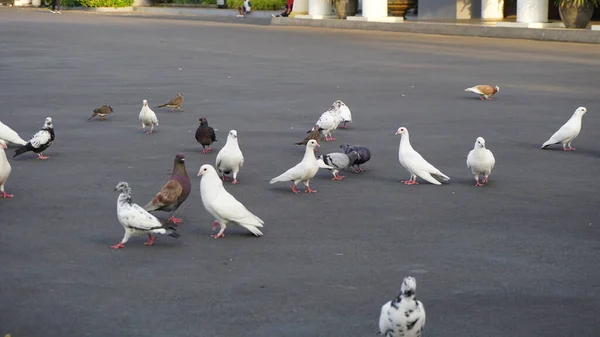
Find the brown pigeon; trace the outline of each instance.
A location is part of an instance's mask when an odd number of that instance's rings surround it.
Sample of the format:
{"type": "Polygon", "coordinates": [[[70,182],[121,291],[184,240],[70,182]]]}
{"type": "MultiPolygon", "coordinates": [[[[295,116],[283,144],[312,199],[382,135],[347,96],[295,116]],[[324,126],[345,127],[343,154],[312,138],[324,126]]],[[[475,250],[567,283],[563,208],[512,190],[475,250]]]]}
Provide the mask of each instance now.
{"type": "Polygon", "coordinates": [[[147,212],[160,211],[170,212],[170,218],[167,220],[176,224],[183,222],[182,219],[174,217],[173,214],[185,201],[189,196],[191,189],[191,184],[185,166],[185,158],[183,154],[180,153],[175,156],[172,175],[170,179],[161,189],[158,193],[144,208],[147,212]]]}
{"type": "Polygon", "coordinates": [[[113,110],[111,106],[103,105],[94,110],[92,116],[88,118],[88,121],[97,116],[101,116],[100,117],[101,120],[105,120],[104,116],[105,117],[113,112],[113,110]]]}
{"type": "MultiPolygon", "coordinates": [[[[323,128],[321,128],[317,125],[316,125],[306,134],[308,134],[303,141],[295,143],[295,145],[303,145],[305,146],[308,142],[309,140],[313,139],[319,142],[321,137],[321,131],[323,131],[323,128]]],[[[316,152],[316,147],[315,150],[316,152]]]]}
{"type": "Polygon", "coordinates": [[[465,91],[472,92],[480,95],[480,100],[490,100],[493,98],[490,98],[500,91],[498,86],[484,85],[476,85],[476,86],[465,89],[465,91]]]}
{"type": "Polygon", "coordinates": [[[181,92],[179,92],[176,97],[172,99],[167,103],[157,106],[157,108],[159,108],[167,106],[167,107],[171,108],[170,112],[174,112],[174,109],[177,109],[179,111],[183,111],[185,110],[181,109],[181,105],[183,104],[184,98],[181,92]]]}
{"type": "Polygon", "coordinates": [[[212,151],[211,144],[217,141],[215,132],[213,128],[209,126],[206,118],[202,117],[199,120],[200,124],[196,131],[195,136],[196,139],[203,147],[202,153],[205,154],[212,151]],[[208,149],[204,148],[208,145],[208,149]]]}

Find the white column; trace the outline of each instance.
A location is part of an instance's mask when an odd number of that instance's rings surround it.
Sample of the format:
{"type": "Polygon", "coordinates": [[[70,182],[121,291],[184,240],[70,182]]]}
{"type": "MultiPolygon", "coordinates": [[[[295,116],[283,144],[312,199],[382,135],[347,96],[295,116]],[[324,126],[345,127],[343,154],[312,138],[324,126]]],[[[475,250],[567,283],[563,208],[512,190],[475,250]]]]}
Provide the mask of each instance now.
{"type": "Polygon", "coordinates": [[[336,17],[332,13],[332,7],[331,0],[308,0],[308,16],[313,19],[318,19],[331,18],[336,17]]]}
{"type": "Polygon", "coordinates": [[[548,21],[548,4],[549,0],[517,0],[517,23],[544,23],[548,21]]]}
{"type": "Polygon", "coordinates": [[[481,5],[481,19],[503,19],[504,15],[503,11],[504,9],[504,0],[482,0],[481,5]]]}
{"type": "Polygon", "coordinates": [[[365,21],[386,22],[398,22],[403,21],[403,17],[388,17],[387,0],[364,0],[362,3],[362,17],[354,16],[356,17],[347,17],[347,20],[365,21]]]}
{"type": "Polygon", "coordinates": [[[297,15],[307,15],[308,13],[308,0],[295,0],[293,4],[293,9],[291,14],[289,16],[293,18],[297,15]]]}

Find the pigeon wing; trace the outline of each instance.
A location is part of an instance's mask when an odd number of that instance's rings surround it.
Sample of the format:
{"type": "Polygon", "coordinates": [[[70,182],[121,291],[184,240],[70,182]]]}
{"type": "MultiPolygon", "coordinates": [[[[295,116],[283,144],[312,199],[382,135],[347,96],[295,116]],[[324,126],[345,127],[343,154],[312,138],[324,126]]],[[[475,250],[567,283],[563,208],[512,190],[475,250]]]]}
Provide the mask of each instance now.
{"type": "Polygon", "coordinates": [[[390,308],[391,308],[391,301],[389,301],[382,306],[379,321],[379,331],[380,335],[386,336],[387,332],[392,329],[391,322],[390,322],[388,313],[390,308]]]}
{"type": "Polygon", "coordinates": [[[32,146],[33,147],[37,149],[46,144],[50,141],[51,137],[51,135],[49,131],[45,130],[40,130],[34,135],[30,141],[29,141],[32,146]]]}
{"type": "Polygon", "coordinates": [[[156,229],[163,228],[162,223],[154,216],[136,204],[131,204],[131,206],[125,207],[122,208],[119,214],[119,219],[124,227],[127,227],[145,231],[156,229]]]}
{"type": "Polygon", "coordinates": [[[176,180],[169,180],[161,189],[156,195],[144,208],[146,211],[150,211],[157,210],[165,206],[171,205],[177,202],[178,198],[182,195],[183,191],[182,185],[176,180]]]}

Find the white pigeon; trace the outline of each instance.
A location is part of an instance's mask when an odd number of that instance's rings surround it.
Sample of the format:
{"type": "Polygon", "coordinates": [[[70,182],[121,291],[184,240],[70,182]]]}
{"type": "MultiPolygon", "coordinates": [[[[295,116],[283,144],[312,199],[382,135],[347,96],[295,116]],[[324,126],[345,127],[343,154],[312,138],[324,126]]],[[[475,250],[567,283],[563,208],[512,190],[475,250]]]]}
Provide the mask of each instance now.
{"type": "Polygon", "coordinates": [[[342,118],[343,125],[339,126],[341,128],[348,128],[347,123],[353,123],[352,116],[351,112],[347,105],[341,101],[340,101],[339,100],[335,102],[340,102],[340,108],[339,107],[340,114],[341,120],[342,118]]]}
{"type": "Polygon", "coordinates": [[[11,172],[11,166],[7,159],[5,151],[7,148],[6,142],[2,139],[0,139],[0,197],[5,198],[11,198],[15,195],[7,194],[5,191],[5,184],[11,172]]]}
{"type": "Polygon", "coordinates": [[[3,123],[0,120],[0,139],[4,140],[7,142],[15,144],[24,145],[28,143],[20,137],[17,132],[16,132],[8,126],[3,123]]]}
{"type": "Polygon", "coordinates": [[[299,182],[303,182],[305,186],[305,192],[312,193],[318,192],[316,190],[312,190],[309,185],[310,180],[315,176],[319,168],[317,160],[315,157],[314,152],[315,147],[320,147],[317,141],[312,139],[307,142],[304,156],[302,161],[282,174],[272,179],[270,182],[271,185],[277,182],[293,181],[291,188],[293,193],[298,193],[296,187],[299,182]]]}
{"type": "Polygon", "coordinates": [[[404,127],[399,127],[395,135],[401,135],[401,140],[399,146],[399,160],[401,165],[410,172],[411,178],[407,181],[402,181],[407,185],[414,185],[419,183],[416,180],[417,176],[435,185],[442,185],[439,181],[434,178],[434,176],[444,182],[451,179],[428,162],[417,152],[413,148],[410,143],[408,130],[404,127]]]}
{"type": "Polygon", "coordinates": [[[244,163],[244,158],[238,143],[237,130],[230,130],[226,143],[222,149],[219,152],[216,158],[216,168],[224,181],[228,179],[224,176],[227,174],[233,174],[233,184],[238,184],[237,175],[244,163]]]}
{"type": "Polygon", "coordinates": [[[153,131],[154,126],[158,126],[158,120],[156,115],[152,109],[148,106],[148,102],[147,100],[143,100],[143,105],[139,115],[139,121],[141,122],[142,126],[140,129],[145,131],[146,127],[149,126],[151,127],[150,131],[146,132],[148,134],[152,133],[153,131]]]}
{"type": "Polygon", "coordinates": [[[319,168],[323,168],[332,171],[333,176],[332,180],[341,180],[346,177],[339,175],[339,171],[346,169],[353,163],[358,159],[360,159],[360,155],[355,151],[353,151],[348,154],[342,153],[331,153],[324,155],[318,157],[317,161],[319,168]]]}
{"type": "Polygon", "coordinates": [[[343,103],[340,101],[334,101],[333,106],[323,113],[316,123],[319,127],[323,129],[322,133],[325,135],[325,141],[336,140],[331,134],[338,126],[343,120],[341,116],[340,108],[343,103]]]}
{"type": "Polygon", "coordinates": [[[588,110],[584,107],[578,107],[575,111],[571,118],[542,145],[541,148],[542,149],[554,144],[562,143],[564,151],[573,151],[576,149],[571,146],[571,142],[577,137],[581,130],[582,122],[582,117],[588,110]]]}
{"type": "Polygon", "coordinates": [[[149,241],[144,245],[153,245],[155,238],[151,234],[161,234],[170,236],[176,238],[180,236],[173,227],[166,227],[154,216],[132,201],[131,190],[127,182],[119,182],[114,190],[120,192],[117,202],[117,216],[119,221],[126,231],[121,242],[109,247],[115,249],[124,248],[126,243],[131,236],[138,236],[146,234],[149,236],[149,241]]]}
{"type": "Polygon", "coordinates": [[[476,186],[484,186],[484,184],[488,182],[488,178],[492,171],[494,167],[495,163],[495,159],[493,154],[490,150],[485,147],[485,141],[483,137],[478,137],[475,142],[473,150],[470,151],[467,157],[467,161],[466,161],[468,168],[470,168],[473,175],[476,181],[476,186]],[[480,174],[484,176],[481,184],[479,178],[480,174]]]}
{"type": "Polygon", "coordinates": [[[256,227],[263,227],[264,221],[250,212],[245,206],[229,193],[225,190],[221,179],[214,168],[209,163],[201,166],[197,176],[202,176],[200,184],[200,189],[202,201],[205,208],[216,220],[212,223],[213,230],[220,224],[220,231],[215,235],[211,236],[216,239],[223,237],[226,227],[229,222],[234,222],[247,229],[258,237],[264,234],[256,227]]]}
{"type": "Polygon", "coordinates": [[[416,286],[416,281],[414,277],[408,276],[403,281],[401,288],[401,293],[394,299],[384,304],[382,307],[379,320],[379,334],[386,337],[420,337],[425,326],[426,320],[426,313],[423,305],[420,301],[415,300],[416,286]]]}

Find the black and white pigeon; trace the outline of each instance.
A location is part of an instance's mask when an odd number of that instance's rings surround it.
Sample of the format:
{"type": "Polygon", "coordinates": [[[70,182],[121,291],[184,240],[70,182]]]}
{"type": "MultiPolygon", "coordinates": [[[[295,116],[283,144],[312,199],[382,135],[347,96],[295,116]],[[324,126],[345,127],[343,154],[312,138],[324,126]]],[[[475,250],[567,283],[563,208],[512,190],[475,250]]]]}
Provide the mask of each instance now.
{"type": "Polygon", "coordinates": [[[401,293],[394,299],[384,304],[381,310],[379,322],[379,335],[386,337],[421,337],[426,321],[426,313],[423,305],[420,301],[415,300],[416,284],[416,278],[409,276],[403,280],[401,288],[401,293]]]}
{"type": "Polygon", "coordinates": [[[55,138],[54,128],[53,123],[51,117],[47,117],[44,124],[43,128],[34,135],[26,144],[16,149],[13,158],[26,152],[32,151],[38,155],[38,159],[44,160],[50,157],[44,156],[42,152],[46,150],[54,142],[55,138]]]}
{"type": "Polygon", "coordinates": [[[355,174],[366,171],[362,168],[360,168],[360,165],[364,164],[370,160],[371,156],[371,152],[367,147],[359,145],[342,144],[340,147],[344,153],[348,154],[354,151],[358,152],[359,156],[355,161],[350,164],[353,166],[352,170],[355,174]]]}
{"type": "Polygon", "coordinates": [[[358,159],[360,159],[360,155],[355,151],[353,151],[348,154],[342,153],[331,153],[319,156],[317,161],[319,168],[323,168],[332,171],[333,176],[332,180],[342,180],[345,176],[338,175],[340,171],[348,168],[358,159]]]}
{"type": "Polygon", "coordinates": [[[124,244],[129,240],[131,236],[138,236],[148,234],[149,240],[144,245],[154,245],[155,237],[151,234],[161,234],[170,236],[176,238],[181,237],[173,227],[166,227],[154,216],[132,201],[131,190],[127,182],[119,182],[114,191],[120,192],[117,202],[117,216],[119,221],[126,231],[121,242],[109,247],[113,249],[125,248],[124,244]]]}

